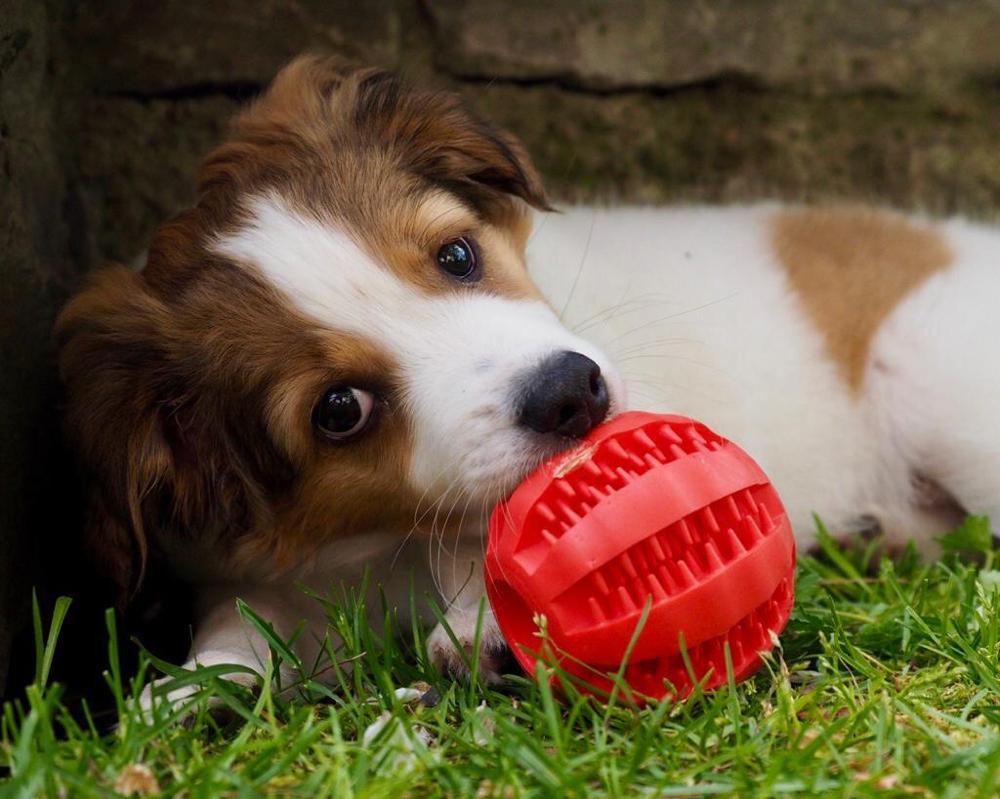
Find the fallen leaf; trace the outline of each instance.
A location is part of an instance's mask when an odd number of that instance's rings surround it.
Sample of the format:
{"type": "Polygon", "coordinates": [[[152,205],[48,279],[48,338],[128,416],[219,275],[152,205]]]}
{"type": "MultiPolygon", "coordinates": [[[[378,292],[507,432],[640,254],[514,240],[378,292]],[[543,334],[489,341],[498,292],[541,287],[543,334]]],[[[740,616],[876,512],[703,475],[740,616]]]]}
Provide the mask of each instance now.
{"type": "Polygon", "coordinates": [[[125,796],[139,795],[144,796],[156,795],[160,794],[160,788],[153,772],[145,764],[131,764],[122,768],[117,777],[113,787],[116,792],[125,796]]]}

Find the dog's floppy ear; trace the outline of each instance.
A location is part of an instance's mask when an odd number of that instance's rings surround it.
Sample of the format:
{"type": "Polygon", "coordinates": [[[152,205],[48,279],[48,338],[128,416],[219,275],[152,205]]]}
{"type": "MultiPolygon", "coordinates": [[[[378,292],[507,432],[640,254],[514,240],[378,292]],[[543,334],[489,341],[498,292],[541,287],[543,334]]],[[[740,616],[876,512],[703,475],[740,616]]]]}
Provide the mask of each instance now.
{"type": "Polygon", "coordinates": [[[476,205],[493,201],[500,195],[512,195],[541,210],[551,210],[541,179],[521,143],[511,134],[491,127],[468,109],[460,97],[452,93],[426,91],[410,88],[395,74],[381,70],[365,70],[352,75],[354,90],[353,115],[357,128],[382,142],[387,148],[400,150],[409,169],[468,198],[476,205]]]}
{"type": "Polygon", "coordinates": [[[113,267],[94,274],[88,288],[71,301],[60,316],[56,330],[60,345],[60,371],[67,389],[67,425],[91,482],[86,532],[89,547],[112,580],[117,584],[121,605],[132,599],[143,579],[149,546],[143,510],[146,503],[175,482],[175,455],[169,442],[168,403],[177,390],[167,369],[166,310],[147,290],[142,276],[122,267],[113,267]]]}

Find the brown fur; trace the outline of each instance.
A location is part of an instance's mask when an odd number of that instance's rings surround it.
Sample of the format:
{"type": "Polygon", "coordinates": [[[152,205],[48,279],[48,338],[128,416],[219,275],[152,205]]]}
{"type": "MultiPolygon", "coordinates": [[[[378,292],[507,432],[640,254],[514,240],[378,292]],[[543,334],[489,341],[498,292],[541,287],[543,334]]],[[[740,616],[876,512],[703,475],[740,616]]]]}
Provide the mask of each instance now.
{"type": "Polygon", "coordinates": [[[871,340],[881,325],[897,304],[931,275],[951,264],[952,256],[942,236],[932,229],[917,226],[900,216],[868,209],[831,208],[827,209],[798,209],[779,212],[773,220],[772,244],[793,288],[799,296],[807,312],[825,338],[828,352],[853,390],[859,390],[863,382],[871,340]]]}
{"type": "Polygon", "coordinates": [[[62,374],[68,389],[68,427],[93,485],[87,534],[93,548],[127,601],[140,586],[148,557],[177,546],[216,546],[216,566],[231,578],[248,569],[270,575],[291,567],[332,538],[377,527],[409,530],[417,497],[406,486],[409,432],[404,414],[377,411],[377,434],[336,446],[321,441],[311,427],[311,409],[329,386],[348,383],[393,398],[398,364],[366,341],[331,330],[319,330],[251,271],[217,256],[210,248],[215,237],[239,227],[247,199],[271,191],[302,213],[336,224],[380,263],[428,291],[461,290],[432,267],[437,247],[460,235],[474,235],[491,262],[480,289],[512,296],[535,295],[522,266],[528,223],[521,202],[548,208],[539,178],[514,138],[484,126],[452,95],[408,90],[393,76],[372,69],[346,74],[330,59],[305,58],[284,69],[268,92],[235,121],[233,138],[209,156],[198,176],[197,204],[160,228],[141,274],[117,266],[94,275],[87,289],[70,303],[58,321],[62,374]]]}

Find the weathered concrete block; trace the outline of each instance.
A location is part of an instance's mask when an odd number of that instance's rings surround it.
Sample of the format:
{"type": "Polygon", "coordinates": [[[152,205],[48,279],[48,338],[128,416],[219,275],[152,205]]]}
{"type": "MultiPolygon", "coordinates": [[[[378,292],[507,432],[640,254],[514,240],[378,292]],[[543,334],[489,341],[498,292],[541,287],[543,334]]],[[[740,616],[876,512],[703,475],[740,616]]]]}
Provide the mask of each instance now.
{"type": "Polygon", "coordinates": [[[666,95],[636,91],[606,96],[545,86],[477,85],[468,92],[487,117],[514,130],[524,139],[555,196],[563,200],[656,203],[680,202],[738,202],[766,198],[800,201],[863,201],[946,214],[961,212],[993,218],[1000,209],[1000,106],[994,93],[976,94],[945,105],[908,97],[837,96],[820,99],[796,93],[748,92],[732,86],[700,87],[666,95]]]}
{"type": "Polygon", "coordinates": [[[160,0],[156,2],[107,2],[103,0],[86,0],[73,5],[64,26],[71,45],[80,57],[80,66],[89,71],[91,86],[101,92],[148,94],[190,89],[262,84],[291,56],[308,51],[336,52],[371,64],[391,60],[394,38],[393,0],[225,0],[198,2],[187,0],[160,0]]]}
{"type": "Polygon", "coordinates": [[[1000,5],[992,0],[942,0],[938,2],[847,0],[713,0],[707,3],[684,0],[516,0],[500,3],[489,0],[428,0],[426,5],[437,36],[436,62],[442,70],[464,77],[556,80],[573,86],[601,90],[640,88],[668,90],[735,76],[759,87],[803,90],[811,93],[880,91],[898,93],[944,92],[969,83],[995,82],[1000,75],[1000,5]]]}

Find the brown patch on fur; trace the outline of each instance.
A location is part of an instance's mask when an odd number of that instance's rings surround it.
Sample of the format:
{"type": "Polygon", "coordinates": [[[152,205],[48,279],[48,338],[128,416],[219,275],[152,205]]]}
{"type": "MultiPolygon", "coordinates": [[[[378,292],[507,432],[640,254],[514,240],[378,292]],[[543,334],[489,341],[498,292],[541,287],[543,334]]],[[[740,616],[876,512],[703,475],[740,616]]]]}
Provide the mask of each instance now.
{"type": "Polygon", "coordinates": [[[798,209],[779,212],[773,219],[772,245],[805,309],[825,338],[828,351],[852,389],[859,390],[863,381],[871,340],[882,323],[901,300],[933,274],[949,266],[953,257],[943,237],[936,230],[917,226],[901,216],[865,208],[832,208],[828,209],[798,209]]]}
{"type": "Polygon", "coordinates": [[[285,442],[299,476],[292,489],[274,503],[272,524],[238,542],[232,557],[238,569],[251,569],[265,562],[265,576],[273,577],[312,557],[329,540],[373,529],[409,531],[418,497],[408,484],[411,438],[408,420],[399,407],[387,407],[377,404],[368,427],[357,439],[341,444],[326,444],[309,423],[315,403],[331,386],[349,385],[370,390],[383,397],[397,397],[400,388],[395,385],[397,365],[390,356],[366,340],[338,332],[322,334],[322,344],[327,352],[324,360],[306,359],[293,366],[285,377],[271,385],[272,437],[285,442]]]}
{"type": "Polygon", "coordinates": [[[209,156],[198,176],[197,203],[158,230],[141,275],[118,266],[98,273],[64,311],[58,323],[61,372],[68,391],[67,423],[92,485],[87,537],[126,601],[139,589],[147,559],[164,550],[200,552],[197,563],[235,577],[241,569],[270,575],[290,568],[333,539],[377,528],[409,531],[417,498],[406,484],[410,434],[405,414],[391,403],[399,391],[393,358],[358,337],[317,329],[270,285],[212,251],[213,241],[243,224],[247,199],[273,192],[303,214],[338,226],[385,266],[430,291],[457,290],[435,267],[436,248],[457,235],[475,235],[489,261],[480,289],[521,297],[536,292],[522,268],[528,223],[525,204],[548,208],[539,177],[514,138],[485,126],[449,94],[410,90],[389,74],[371,69],[346,74],[333,59],[305,58],[284,69],[267,93],[236,120],[232,139],[209,156]],[[311,410],[326,389],[341,383],[369,389],[388,399],[371,428],[355,440],[334,446],[319,440],[311,425],[311,410]],[[439,221],[428,216],[428,204],[447,201],[447,212],[439,221]]]}

